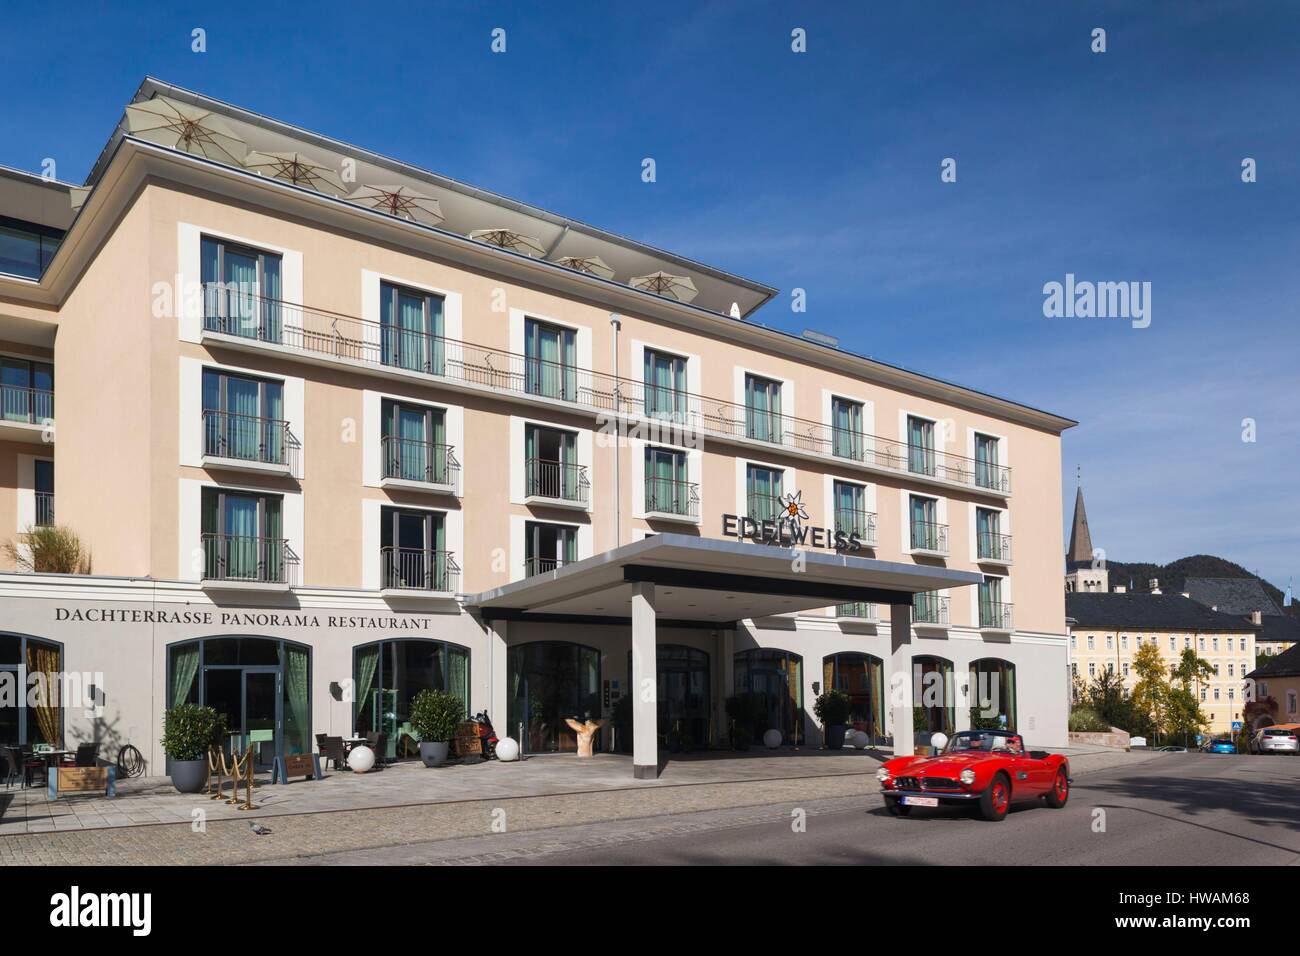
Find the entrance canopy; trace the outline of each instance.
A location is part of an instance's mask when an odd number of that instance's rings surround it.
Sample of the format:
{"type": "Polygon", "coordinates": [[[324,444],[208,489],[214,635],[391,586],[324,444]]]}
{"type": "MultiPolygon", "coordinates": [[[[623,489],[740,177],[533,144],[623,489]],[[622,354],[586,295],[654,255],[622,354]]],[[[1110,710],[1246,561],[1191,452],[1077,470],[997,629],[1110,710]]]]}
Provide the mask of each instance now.
{"type": "Polygon", "coordinates": [[[914,593],[981,583],[983,576],[978,573],[892,562],[808,549],[801,552],[777,546],[676,534],[660,534],[466,598],[466,607],[478,608],[485,620],[553,620],[557,616],[625,621],[636,584],[655,584],[656,613],[660,624],[730,626],[734,621],[813,609],[843,603],[910,604],[914,593]]]}

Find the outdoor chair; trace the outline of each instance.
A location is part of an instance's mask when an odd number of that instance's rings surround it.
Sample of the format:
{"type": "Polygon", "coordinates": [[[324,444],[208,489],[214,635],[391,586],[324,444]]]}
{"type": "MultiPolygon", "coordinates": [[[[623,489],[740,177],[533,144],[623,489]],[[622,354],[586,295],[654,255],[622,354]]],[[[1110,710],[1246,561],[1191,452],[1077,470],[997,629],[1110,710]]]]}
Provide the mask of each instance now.
{"type": "Polygon", "coordinates": [[[39,770],[43,784],[46,779],[46,766],[43,758],[34,756],[32,748],[26,745],[6,747],[6,757],[10,768],[6,777],[6,788],[10,788],[16,779],[22,788],[33,785],[35,772],[39,770]]]}
{"type": "Polygon", "coordinates": [[[89,742],[78,744],[75,757],[75,767],[96,767],[99,748],[97,743],[89,742]]]}
{"type": "Polygon", "coordinates": [[[375,754],[375,762],[377,767],[383,767],[387,761],[386,749],[387,741],[387,734],[376,732],[366,732],[367,744],[375,754]]]}
{"type": "Polygon", "coordinates": [[[325,734],[316,734],[317,744],[321,757],[332,762],[334,769],[338,770],[346,765],[347,753],[341,736],[332,737],[325,734]]]}

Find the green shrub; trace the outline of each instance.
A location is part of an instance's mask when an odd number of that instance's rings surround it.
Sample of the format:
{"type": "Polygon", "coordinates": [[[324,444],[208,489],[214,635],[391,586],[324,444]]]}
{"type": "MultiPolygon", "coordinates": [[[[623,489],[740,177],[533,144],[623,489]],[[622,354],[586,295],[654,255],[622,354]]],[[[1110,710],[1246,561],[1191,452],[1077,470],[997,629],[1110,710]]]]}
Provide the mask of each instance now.
{"type": "Polygon", "coordinates": [[[1077,705],[1071,709],[1068,722],[1068,729],[1072,732],[1110,732],[1112,726],[1100,714],[1088,707],[1077,705]]]}
{"type": "Polygon", "coordinates": [[[850,697],[842,691],[837,689],[830,689],[821,694],[816,698],[814,706],[814,713],[817,718],[824,726],[846,725],[852,710],[852,702],[850,697]]]}
{"type": "Polygon", "coordinates": [[[465,703],[458,697],[445,691],[425,689],[419,692],[411,702],[410,721],[422,742],[450,742],[454,736],[457,725],[465,717],[465,703]]]}
{"type": "Polygon", "coordinates": [[[173,760],[186,761],[205,759],[210,748],[220,743],[227,734],[226,717],[210,707],[190,703],[179,705],[165,712],[162,746],[167,756],[173,760]]]}

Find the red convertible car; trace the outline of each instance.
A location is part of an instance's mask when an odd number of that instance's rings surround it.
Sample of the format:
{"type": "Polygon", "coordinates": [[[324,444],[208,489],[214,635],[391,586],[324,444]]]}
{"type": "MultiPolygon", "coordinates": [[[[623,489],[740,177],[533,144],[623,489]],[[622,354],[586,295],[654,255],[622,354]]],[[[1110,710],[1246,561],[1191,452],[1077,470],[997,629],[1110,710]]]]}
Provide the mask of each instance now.
{"type": "Polygon", "coordinates": [[[1044,799],[1050,807],[1063,808],[1068,798],[1070,782],[1068,762],[1064,756],[1040,751],[1026,751],[1021,735],[1004,730],[973,730],[956,733],[937,756],[899,757],[885,762],[877,772],[886,808],[894,815],[907,815],[913,806],[936,807],[942,804],[967,804],[976,806],[985,820],[998,821],[1004,819],[1012,803],[1044,799]]]}

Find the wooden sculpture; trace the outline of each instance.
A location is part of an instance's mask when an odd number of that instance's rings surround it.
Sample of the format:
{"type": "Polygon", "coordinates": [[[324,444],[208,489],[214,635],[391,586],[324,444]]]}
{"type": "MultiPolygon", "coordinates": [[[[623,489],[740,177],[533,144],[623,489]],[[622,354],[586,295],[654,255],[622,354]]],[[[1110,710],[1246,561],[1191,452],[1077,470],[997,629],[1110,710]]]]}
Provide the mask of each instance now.
{"type": "Polygon", "coordinates": [[[589,758],[593,756],[593,742],[595,734],[607,721],[587,719],[585,723],[573,718],[566,718],[566,724],[575,732],[577,739],[577,756],[589,758]]]}

